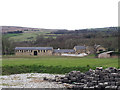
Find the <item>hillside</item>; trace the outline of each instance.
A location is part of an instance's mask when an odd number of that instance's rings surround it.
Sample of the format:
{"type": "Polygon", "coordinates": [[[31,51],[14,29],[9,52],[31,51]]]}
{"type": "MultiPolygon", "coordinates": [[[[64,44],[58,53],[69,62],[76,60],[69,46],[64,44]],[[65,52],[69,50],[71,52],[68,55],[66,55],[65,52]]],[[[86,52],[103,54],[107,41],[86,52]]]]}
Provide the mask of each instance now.
{"type": "Polygon", "coordinates": [[[50,29],[36,28],[25,27],[13,26],[2,26],[2,32],[5,33],[17,31],[28,32],[26,31],[30,32],[28,31],[35,31],[33,32],[38,31],[57,31],[57,29],[50,29]]]}

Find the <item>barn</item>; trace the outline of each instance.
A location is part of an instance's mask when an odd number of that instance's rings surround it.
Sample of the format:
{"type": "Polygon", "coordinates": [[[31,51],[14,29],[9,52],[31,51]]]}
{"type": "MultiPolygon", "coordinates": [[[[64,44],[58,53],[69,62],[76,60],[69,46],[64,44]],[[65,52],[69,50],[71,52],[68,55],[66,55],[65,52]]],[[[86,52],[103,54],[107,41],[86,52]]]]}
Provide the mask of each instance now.
{"type": "Polygon", "coordinates": [[[108,51],[106,52],[105,52],[98,54],[98,58],[109,58],[114,57],[118,57],[117,53],[116,55],[114,51],[108,51]]]}
{"type": "Polygon", "coordinates": [[[15,54],[18,55],[36,55],[40,56],[43,55],[41,56],[48,55],[52,55],[53,49],[53,47],[16,47],[15,50],[15,54]]]}
{"type": "Polygon", "coordinates": [[[54,49],[53,52],[54,55],[58,55],[65,54],[74,54],[75,52],[75,50],[73,49],[54,49]]]}

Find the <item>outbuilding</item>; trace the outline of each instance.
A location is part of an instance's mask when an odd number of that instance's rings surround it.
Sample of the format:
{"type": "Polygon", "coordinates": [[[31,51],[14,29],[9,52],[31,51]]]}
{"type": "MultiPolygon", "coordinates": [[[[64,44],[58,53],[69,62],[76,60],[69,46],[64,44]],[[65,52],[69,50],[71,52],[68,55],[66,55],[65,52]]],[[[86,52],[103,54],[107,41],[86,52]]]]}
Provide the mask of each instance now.
{"type": "Polygon", "coordinates": [[[98,58],[107,58],[114,57],[114,53],[113,55],[114,51],[108,51],[106,52],[105,52],[98,54],[98,58]]]}
{"type": "Polygon", "coordinates": [[[53,52],[54,55],[58,55],[65,54],[74,54],[75,52],[75,50],[73,49],[54,49],[53,52]]]}
{"type": "Polygon", "coordinates": [[[48,55],[52,55],[53,49],[53,47],[16,47],[15,50],[16,55],[36,55],[40,56],[43,55],[41,56],[48,55]]]}

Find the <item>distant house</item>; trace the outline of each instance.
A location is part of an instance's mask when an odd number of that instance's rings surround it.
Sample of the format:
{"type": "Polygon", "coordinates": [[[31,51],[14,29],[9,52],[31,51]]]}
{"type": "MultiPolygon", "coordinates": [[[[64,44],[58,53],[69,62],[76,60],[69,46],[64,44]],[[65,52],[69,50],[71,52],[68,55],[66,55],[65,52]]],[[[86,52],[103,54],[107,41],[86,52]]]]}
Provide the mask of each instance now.
{"type": "Polygon", "coordinates": [[[53,47],[16,47],[15,49],[16,55],[39,55],[37,56],[44,55],[52,55],[53,49],[53,47]]]}

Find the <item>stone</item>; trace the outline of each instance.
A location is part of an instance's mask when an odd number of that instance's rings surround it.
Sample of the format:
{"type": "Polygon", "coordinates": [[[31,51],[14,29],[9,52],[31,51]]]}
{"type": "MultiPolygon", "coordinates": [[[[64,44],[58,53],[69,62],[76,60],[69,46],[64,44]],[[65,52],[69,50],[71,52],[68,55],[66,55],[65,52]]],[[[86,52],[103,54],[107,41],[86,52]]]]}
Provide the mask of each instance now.
{"type": "Polygon", "coordinates": [[[103,67],[96,67],[96,70],[103,70],[103,67]]]}
{"type": "Polygon", "coordinates": [[[107,86],[110,84],[108,82],[104,82],[104,85],[107,86]]]}
{"type": "Polygon", "coordinates": [[[113,67],[111,67],[104,69],[101,67],[97,67],[96,70],[89,69],[89,71],[88,71],[84,73],[83,73],[79,71],[75,71],[69,72],[69,73],[64,76],[66,77],[57,78],[59,77],[55,78],[59,80],[60,79],[62,83],[67,83],[75,86],[73,87],[78,89],[80,88],[84,90],[90,90],[88,89],[93,90],[117,90],[115,89],[119,88],[120,84],[120,69],[117,69],[113,67]]]}
{"type": "Polygon", "coordinates": [[[63,81],[65,83],[69,83],[69,82],[68,78],[64,78],[63,81]]]}

